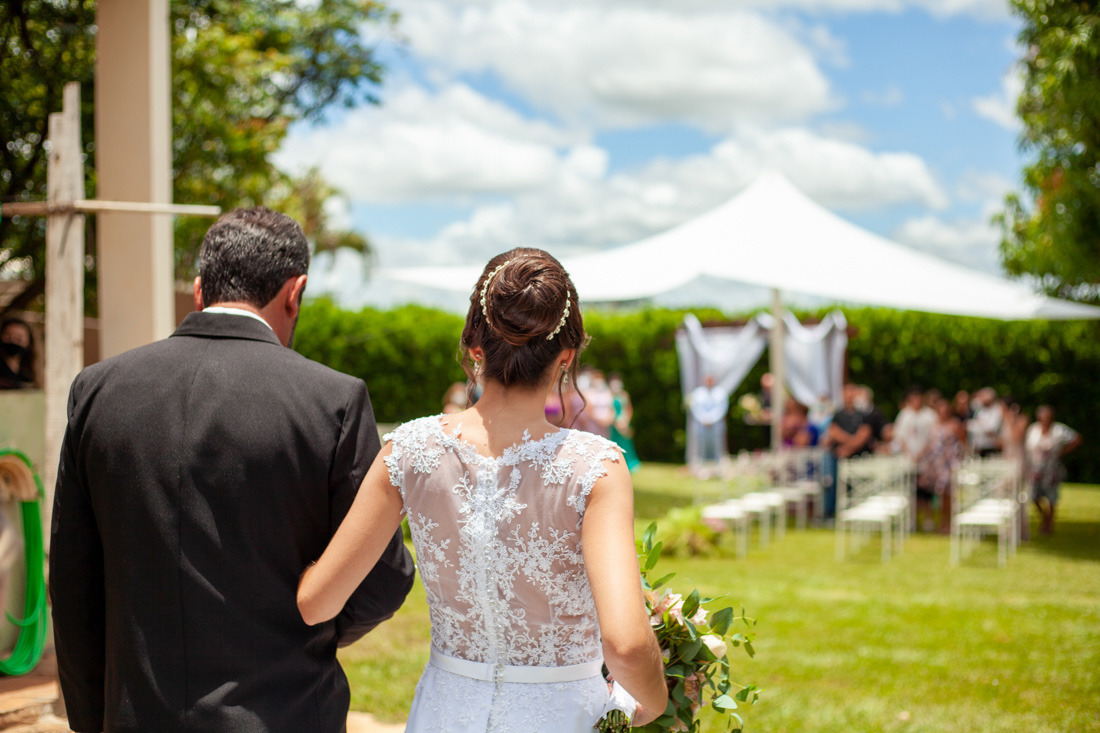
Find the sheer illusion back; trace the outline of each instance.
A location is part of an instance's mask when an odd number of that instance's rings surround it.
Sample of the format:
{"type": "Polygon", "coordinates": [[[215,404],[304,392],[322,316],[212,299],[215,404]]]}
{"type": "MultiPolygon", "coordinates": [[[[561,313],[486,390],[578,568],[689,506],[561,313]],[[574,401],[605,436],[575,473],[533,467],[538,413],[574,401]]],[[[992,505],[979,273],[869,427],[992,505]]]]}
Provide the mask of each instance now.
{"type": "Polygon", "coordinates": [[[460,425],[448,433],[438,417],[426,417],[404,424],[385,438],[393,441],[392,453],[386,460],[391,482],[399,489],[411,528],[421,579],[426,589],[431,619],[433,648],[443,654],[476,662],[532,666],[564,666],[599,660],[602,655],[596,613],[582,558],[580,529],[586,501],[595,483],[605,474],[604,461],[618,460],[621,454],[612,442],[588,433],[563,429],[534,440],[528,436],[498,457],[484,457],[462,438],[460,425]]]}

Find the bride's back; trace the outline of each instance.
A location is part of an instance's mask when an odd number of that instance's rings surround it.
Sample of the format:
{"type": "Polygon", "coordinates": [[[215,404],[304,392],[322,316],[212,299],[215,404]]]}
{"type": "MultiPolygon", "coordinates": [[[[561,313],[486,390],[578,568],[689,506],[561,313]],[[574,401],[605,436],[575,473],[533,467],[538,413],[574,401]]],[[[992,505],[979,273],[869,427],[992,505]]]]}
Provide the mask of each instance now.
{"type": "Polygon", "coordinates": [[[598,436],[572,430],[553,430],[542,436],[528,436],[496,457],[484,456],[462,438],[460,425],[443,426],[439,417],[427,417],[404,424],[392,434],[393,452],[386,460],[392,484],[400,489],[411,530],[419,568],[429,603],[434,648],[447,655],[479,662],[535,666],[573,665],[601,658],[599,627],[582,557],[580,528],[586,500],[595,482],[605,474],[604,462],[620,457],[614,444],[598,436]]]}

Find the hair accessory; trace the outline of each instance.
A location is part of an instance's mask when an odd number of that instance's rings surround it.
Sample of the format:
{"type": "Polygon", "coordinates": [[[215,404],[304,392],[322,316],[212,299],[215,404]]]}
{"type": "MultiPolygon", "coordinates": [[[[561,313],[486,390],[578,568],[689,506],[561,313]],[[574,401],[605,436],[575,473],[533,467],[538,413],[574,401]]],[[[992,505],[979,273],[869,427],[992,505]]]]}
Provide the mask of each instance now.
{"type": "Polygon", "coordinates": [[[486,299],[488,288],[493,279],[503,268],[509,264],[512,260],[506,260],[491,272],[484,281],[480,296],[480,303],[486,321],[490,321],[486,299]]]}
{"type": "Polygon", "coordinates": [[[564,326],[570,314],[571,305],[569,296],[567,292],[567,298],[563,314],[560,321],[557,326],[546,338],[548,340],[552,340],[560,331],[564,326]]]}

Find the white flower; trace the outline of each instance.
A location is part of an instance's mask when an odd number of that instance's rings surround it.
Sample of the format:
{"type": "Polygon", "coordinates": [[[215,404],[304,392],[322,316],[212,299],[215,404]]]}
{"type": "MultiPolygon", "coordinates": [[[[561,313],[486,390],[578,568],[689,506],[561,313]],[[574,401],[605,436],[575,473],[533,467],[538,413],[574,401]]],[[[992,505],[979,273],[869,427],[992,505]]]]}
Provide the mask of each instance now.
{"type": "Polygon", "coordinates": [[[700,638],[707,647],[716,657],[720,659],[726,655],[727,651],[727,645],[721,637],[711,634],[705,634],[700,638]]]}

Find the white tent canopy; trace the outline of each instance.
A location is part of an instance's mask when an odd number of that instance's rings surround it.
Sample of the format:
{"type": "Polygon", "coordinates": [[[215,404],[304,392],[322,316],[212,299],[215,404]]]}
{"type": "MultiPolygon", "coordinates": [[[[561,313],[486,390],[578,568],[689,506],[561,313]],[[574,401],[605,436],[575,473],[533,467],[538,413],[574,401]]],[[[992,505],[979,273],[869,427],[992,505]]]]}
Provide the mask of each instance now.
{"type": "MultiPolygon", "coordinates": [[[[583,303],[645,299],[684,285],[703,275],[836,300],[928,312],[1007,319],[1100,319],[1100,308],[1038,295],[1024,284],[968,269],[913,250],[867,231],[839,217],[805,196],[780,174],[768,172],[723,205],[664,232],[621,247],[561,260],[573,279],[583,303]]],[[[435,267],[393,269],[379,273],[391,279],[450,290],[471,291],[483,266],[435,267]]]]}

